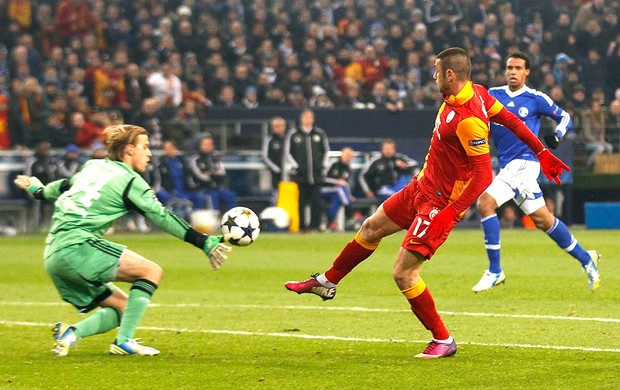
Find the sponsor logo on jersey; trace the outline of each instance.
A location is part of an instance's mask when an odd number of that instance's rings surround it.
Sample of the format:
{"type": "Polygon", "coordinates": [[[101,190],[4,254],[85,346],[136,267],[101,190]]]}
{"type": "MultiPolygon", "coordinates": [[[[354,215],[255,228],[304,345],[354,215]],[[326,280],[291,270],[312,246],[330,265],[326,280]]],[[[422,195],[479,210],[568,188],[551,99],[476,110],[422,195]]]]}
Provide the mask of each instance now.
{"type": "Polygon", "coordinates": [[[455,111],[451,111],[450,114],[449,112],[446,118],[446,123],[450,123],[455,116],[455,111]]]}
{"type": "Polygon", "coordinates": [[[529,114],[529,110],[525,107],[521,107],[518,111],[519,116],[524,117],[525,117],[529,114]]]}
{"type": "Polygon", "coordinates": [[[515,103],[512,101],[511,101],[505,106],[510,107],[515,107],[515,103]]]}
{"type": "Polygon", "coordinates": [[[474,147],[476,146],[480,146],[486,144],[486,139],[476,139],[474,140],[470,140],[468,141],[468,145],[474,147]]]}
{"type": "Polygon", "coordinates": [[[321,138],[320,136],[315,134],[312,138],[313,142],[321,142],[321,138]]]}

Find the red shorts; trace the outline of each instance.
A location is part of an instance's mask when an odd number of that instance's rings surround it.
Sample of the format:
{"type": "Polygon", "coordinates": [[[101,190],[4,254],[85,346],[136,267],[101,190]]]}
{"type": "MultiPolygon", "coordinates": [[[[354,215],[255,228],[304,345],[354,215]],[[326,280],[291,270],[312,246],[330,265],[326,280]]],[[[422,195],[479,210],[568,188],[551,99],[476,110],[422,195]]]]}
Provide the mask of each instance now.
{"type": "Polygon", "coordinates": [[[426,235],[426,231],[431,219],[441,210],[446,206],[438,199],[431,199],[419,190],[417,179],[414,179],[404,188],[387,199],[383,204],[384,211],[388,217],[402,228],[408,230],[402,243],[402,247],[408,250],[415,251],[423,255],[426,259],[430,259],[438,248],[444,243],[453,227],[460,221],[460,216],[456,217],[451,225],[441,237],[435,238],[430,238],[426,235]]]}

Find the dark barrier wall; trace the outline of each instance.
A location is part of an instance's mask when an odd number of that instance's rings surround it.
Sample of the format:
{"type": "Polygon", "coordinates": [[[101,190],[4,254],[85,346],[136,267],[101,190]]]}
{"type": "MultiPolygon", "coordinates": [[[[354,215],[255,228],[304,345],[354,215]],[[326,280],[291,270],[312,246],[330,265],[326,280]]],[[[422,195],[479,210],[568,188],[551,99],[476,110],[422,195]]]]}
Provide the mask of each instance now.
{"type": "MultiPolygon", "coordinates": [[[[437,110],[406,110],[396,113],[380,110],[346,109],[313,109],[316,119],[316,125],[324,129],[330,138],[394,138],[397,143],[398,151],[418,160],[422,161],[428,149],[437,110]]],[[[220,120],[233,121],[242,119],[263,120],[268,120],[275,116],[281,116],[287,120],[297,122],[301,111],[297,108],[279,108],[238,109],[230,108],[224,109],[212,108],[206,111],[207,122],[220,120]]]]}
{"type": "MultiPolygon", "coordinates": [[[[395,139],[398,151],[423,163],[428,149],[436,116],[438,110],[405,110],[395,113],[384,110],[340,109],[315,109],[316,125],[324,129],[330,139],[337,138],[372,138],[376,139],[389,138],[395,139]]],[[[221,120],[229,121],[242,120],[268,120],[275,116],[281,116],[287,120],[297,122],[299,117],[300,110],[291,108],[265,108],[251,109],[212,108],[206,111],[207,122],[221,120]]],[[[564,140],[557,149],[553,152],[572,168],[573,162],[573,146],[571,140],[564,140]]],[[[562,176],[562,182],[567,183],[572,183],[572,172],[562,176]]],[[[374,145],[375,149],[358,149],[362,151],[379,151],[379,145],[374,145]]],[[[337,148],[345,145],[331,145],[337,148]]]]}

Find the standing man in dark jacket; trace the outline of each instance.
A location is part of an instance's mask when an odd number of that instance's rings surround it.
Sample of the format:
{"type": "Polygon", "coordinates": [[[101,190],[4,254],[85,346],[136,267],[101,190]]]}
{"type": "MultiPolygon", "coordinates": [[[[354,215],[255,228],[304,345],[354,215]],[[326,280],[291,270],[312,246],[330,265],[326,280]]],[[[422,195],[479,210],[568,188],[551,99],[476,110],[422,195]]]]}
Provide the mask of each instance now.
{"type": "Polygon", "coordinates": [[[305,231],[315,231],[319,229],[322,212],[321,196],[320,191],[325,175],[325,171],[328,161],[329,146],[327,136],[323,129],[314,126],[315,117],[312,110],[303,110],[300,115],[300,121],[299,128],[291,131],[285,139],[285,156],[292,169],[292,179],[298,184],[299,194],[300,227],[305,231]],[[310,219],[309,224],[306,217],[306,207],[310,207],[310,219]]]}
{"type": "Polygon", "coordinates": [[[404,155],[396,152],[396,144],[394,140],[390,139],[385,139],[382,143],[380,156],[370,161],[365,167],[360,174],[360,186],[368,198],[376,198],[381,202],[407,185],[415,173],[418,163],[404,155]]]}
{"type": "Polygon", "coordinates": [[[196,189],[202,191],[211,198],[212,206],[215,210],[225,211],[237,206],[237,194],[226,187],[226,172],[220,158],[213,153],[215,149],[213,139],[210,135],[200,139],[198,149],[198,153],[190,157],[188,164],[192,179],[196,189]],[[225,209],[221,209],[221,204],[224,204],[225,209]]]}
{"type": "Polygon", "coordinates": [[[284,143],[286,132],[286,122],[283,118],[278,116],[273,118],[271,121],[271,135],[264,139],[262,147],[262,157],[264,162],[267,166],[271,173],[272,189],[273,198],[272,202],[274,205],[277,200],[277,193],[279,182],[285,179],[284,177],[284,162],[283,158],[284,154],[284,143]]]}

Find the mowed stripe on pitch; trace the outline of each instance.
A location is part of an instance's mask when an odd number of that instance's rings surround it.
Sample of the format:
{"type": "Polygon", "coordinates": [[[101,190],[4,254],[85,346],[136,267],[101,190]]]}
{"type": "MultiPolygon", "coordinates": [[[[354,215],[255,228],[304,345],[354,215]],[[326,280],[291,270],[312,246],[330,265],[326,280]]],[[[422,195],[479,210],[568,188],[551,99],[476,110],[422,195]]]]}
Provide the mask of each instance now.
{"type": "MultiPolygon", "coordinates": [[[[323,340],[354,342],[389,343],[427,343],[429,340],[414,340],[392,339],[372,338],[344,337],[329,335],[314,335],[294,333],[270,332],[257,332],[216,329],[189,329],[157,327],[140,327],[137,329],[153,331],[183,333],[219,334],[243,336],[256,336],[323,340]]],[[[602,348],[571,346],[509,343],[487,343],[459,341],[459,345],[465,345],[489,347],[507,347],[537,349],[564,350],[590,352],[597,352],[620,353],[620,349],[612,348],[602,348]]],[[[42,327],[50,327],[49,323],[0,320],[0,325],[11,326],[42,327]]]]}
{"type": "MultiPolygon", "coordinates": [[[[366,312],[393,313],[407,313],[411,310],[376,308],[354,307],[324,306],[275,305],[235,304],[208,304],[186,303],[175,304],[157,303],[151,303],[148,307],[160,308],[234,308],[272,310],[308,310],[366,312]]],[[[620,323],[620,319],[615,318],[595,317],[578,317],[550,315],[514,314],[492,313],[462,312],[446,311],[438,311],[443,315],[479,317],[513,318],[526,319],[540,319],[570,321],[587,321],[607,323],[620,323]]],[[[0,306],[68,306],[63,302],[36,302],[0,301],[0,306]]]]}

